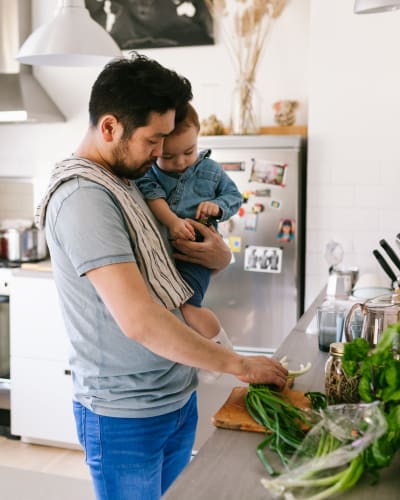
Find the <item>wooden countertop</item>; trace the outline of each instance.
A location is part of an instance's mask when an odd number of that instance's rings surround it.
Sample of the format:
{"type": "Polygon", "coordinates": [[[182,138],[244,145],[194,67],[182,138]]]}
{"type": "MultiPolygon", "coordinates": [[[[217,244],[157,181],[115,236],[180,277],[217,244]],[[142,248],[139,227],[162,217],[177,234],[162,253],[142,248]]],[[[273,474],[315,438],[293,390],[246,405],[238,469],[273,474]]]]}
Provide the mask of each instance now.
{"type": "MultiPolygon", "coordinates": [[[[164,495],[163,500],[180,500],[186,498],[193,500],[262,500],[275,498],[261,485],[260,478],[269,476],[256,455],[256,448],[260,441],[260,434],[242,431],[218,429],[216,428],[208,440],[180,476],[164,495]]],[[[286,354],[290,366],[297,366],[301,363],[312,362],[312,369],[308,373],[296,380],[294,388],[303,391],[324,391],[323,374],[327,354],[319,351],[316,335],[305,333],[308,325],[314,317],[316,308],[325,298],[325,288],[299,321],[295,328],[284,341],[274,355],[278,360],[286,354]]],[[[340,494],[340,498],[355,500],[373,497],[388,500],[399,499],[399,487],[400,453],[398,453],[391,466],[381,471],[379,483],[373,487],[364,483],[360,483],[344,494],[340,494]]]]}
{"type": "Polygon", "coordinates": [[[30,271],[48,272],[52,272],[51,262],[49,258],[48,260],[45,260],[38,262],[23,263],[20,269],[30,271]]]}

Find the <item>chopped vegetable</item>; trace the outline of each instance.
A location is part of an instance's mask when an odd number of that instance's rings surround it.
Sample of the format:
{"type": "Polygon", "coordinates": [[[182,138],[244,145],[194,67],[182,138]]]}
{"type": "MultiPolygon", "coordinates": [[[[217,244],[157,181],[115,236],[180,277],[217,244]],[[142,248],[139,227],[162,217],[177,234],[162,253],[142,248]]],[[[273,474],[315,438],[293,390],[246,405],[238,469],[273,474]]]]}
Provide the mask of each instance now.
{"type": "Polygon", "coordinates": [[[285,356],[280,359],[280,363],[287,369],[288,369],[288,377],[291,378],[297,377],[302,375],[306,373],[311,369],[312,365],[309,361],[305,366],[304,364],[300,364],[300,369],[298,370],[289,370],[288,367],[287,356],[285,356]]]}

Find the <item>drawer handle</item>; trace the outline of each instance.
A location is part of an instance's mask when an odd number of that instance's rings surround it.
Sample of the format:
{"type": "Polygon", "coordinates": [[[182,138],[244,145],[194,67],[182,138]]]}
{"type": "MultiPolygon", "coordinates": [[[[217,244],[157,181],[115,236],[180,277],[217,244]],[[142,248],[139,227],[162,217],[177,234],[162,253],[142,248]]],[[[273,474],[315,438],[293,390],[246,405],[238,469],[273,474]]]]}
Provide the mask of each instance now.
{"type": "Polygon", "coordinates": [[[71,370],[67,369],[65,369],[64,372],[64,374],[70,376],[71,374],[71,370]]]}

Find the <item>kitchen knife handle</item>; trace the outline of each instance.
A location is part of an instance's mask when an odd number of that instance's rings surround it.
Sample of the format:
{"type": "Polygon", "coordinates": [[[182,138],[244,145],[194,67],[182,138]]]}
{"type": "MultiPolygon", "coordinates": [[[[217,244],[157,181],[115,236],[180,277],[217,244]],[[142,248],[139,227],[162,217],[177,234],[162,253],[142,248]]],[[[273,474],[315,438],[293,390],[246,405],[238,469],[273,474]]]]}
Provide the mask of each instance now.
{"type": "Polygon", "coordinates": [[[392,248],[387,242],[385,239],[381,239],[379,243],[386,252],[392,261],[399,270],[400,270],[400,260],[392,248]]]}
{"type": "Polygon", "coordinates": [[[387,263],[379,251],[375,249],[374,251],[373,249],[373,254],[376,258],[386,273],[390,278],[392,281],[392,283],[396,281],[397,281],[397,277],[393,271],[387,263]]]}

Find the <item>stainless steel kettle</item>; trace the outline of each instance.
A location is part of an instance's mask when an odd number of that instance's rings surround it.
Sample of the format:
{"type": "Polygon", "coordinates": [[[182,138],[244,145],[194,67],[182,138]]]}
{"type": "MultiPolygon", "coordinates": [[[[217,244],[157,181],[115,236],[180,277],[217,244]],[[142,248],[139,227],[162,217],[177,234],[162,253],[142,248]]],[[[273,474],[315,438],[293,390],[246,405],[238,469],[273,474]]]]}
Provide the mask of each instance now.
{"type": "Polygon", "coordinates": [[[329,275],[326,294],[331,297],[342,298],[347,298],[351,293],[356,281],[357,281],[359,272],[357,268],[344,269],[332,268],[329,275]]]}
{"type": "Polygon", "coordinates": [[[376,345],[382,333],[389,325],[394,324],[400,321],[400,290],[396,290],[395,294],[390,294],[384,295],[368,300],[364,303],[354,303],[346,317],[344,331],[347,342],[351,342],[353,338],[350,327],[354,313],[360,309],[364,317],[361,333],[361,337],[368,341],[372,347],[376,345]]]}

